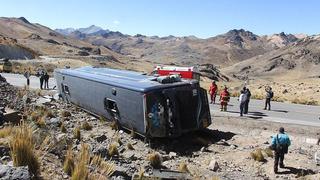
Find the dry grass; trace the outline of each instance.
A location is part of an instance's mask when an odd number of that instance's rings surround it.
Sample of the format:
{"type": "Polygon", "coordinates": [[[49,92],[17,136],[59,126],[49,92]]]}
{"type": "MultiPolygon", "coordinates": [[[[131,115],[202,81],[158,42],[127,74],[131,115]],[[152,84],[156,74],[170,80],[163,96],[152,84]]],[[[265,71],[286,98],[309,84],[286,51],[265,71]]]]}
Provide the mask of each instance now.
{"type": "Polygon", "coordinates": [[[74,170],[72,174],[71,180],[87,180],[88,178],[89,172],[88,167],[90,158],[89,153],[89,146],[86,144],[82,144],[81,150],[80,152],[80,156],[78,158],[77,165],[74,170]]]}
{"type": "Polygon", "coordinates": [[[14,166],[28,166],[29,170],[32,174],[36,176],[39,174],[40,166],[38,159],[35,153],[34,145],[32,137],[32,133],[31,129],[27,126],[23,124],[22,124],[16,132],[12,137],[10,141],[11,157],[12,157],[14,166]]]}
{"type": "Polygon", "coordinates": [[[107,122],[107,120],[104,116],[100,116],[99,119],[101,123],[103,123],[107,122]]]}
{"type": "Polygon", "coordinates": [[[67,151],[67,153],[64,160],[63,168],[64,172],[68,174],[68,175],[72,175],[73,171],[75,167],[74,156],[71,148],[70,147],[67,151]]]}
{"type": "Polygon", "coordinates": [[[136,136],[135,130],[133,129],[131,129],[130,136],[133,138],[137,137],[136,136]]]}
{"type": "Polygon", "coordinates": [[[99,176],[104,176],[109,177],[115,172],[115,168],[114,164],[107,162],[100,157],[102,156],[94,155],[92,159],[91,160],[90,165],[98,167],[97,168],[97,172],[95,173],[101,175],[99,176]]]}
{"type": "Polygon", "coordinates": [[[108,148],[108,155],[111,157],[119,155],[118,149],[118,145],[115,143],[113,143],[109,145],[108,148]]]}
{"type": "Polygon", "coordinates": [[[4,138],[8,137],[12,134],[14,130],[12,126],[5,126],[7,127],[2,127],[4,128],[0,129],[0,138],[4,138]]]}
{"type": "Polygon", "coordinates": [[[35,123],[38,127],[42,128],[46,127],[46,120],[45,122],[46,117],[44,116],[40,117],[39,117],[37,121],[35,123]]]}
{"type": "Polygon", "coordinates": [[[301,99],[302,98],[298,99],[300,98],[296,98],[291,101],[291,102],[295,104],[299,104],[310,105],[319,105],[317,101],[313,100],[301,99]]]}
{"type": "Polygon", "coordinates": [[[147,156],[148,161],[149,159],[150,164],[153,168],[157,169],[161,168],[162,163],[162,159],[161,155],[157,152],[154,152],[152,153],[147,156]]]}
{"type": "Polygon", "coordinates": [[[265,95],[261,94],[260,94],[254,93],[256,94],[252,94],[251,97],[253,99],[255,99],[260,100],[265,99],[265,95]]]}
{"type": "Polygon", "coordinates": [[[91,125],[87,122],[85,121],[82,125],[82,129],[83,129],[87,131],[92,130],[92,125],[91,125]]]}
{"type": "Polygon", "coordinates": [[[264,151],[268,157],[269,157],[273,158],[274,154],[273,156],[273,152],[270,148],[266,148],[265,150],[264,148],[264,151]]]}
{"type": "Polygon", "coordinates": [[[62,133],[66,133],[67,131],[66,127],[65,126],[63,122],[60,127],[60,129],[62,133]]]}
{"type": "Polygon", "coordinates": [[[257,149],[251,152],[250,154],[251,158],[255,160],[256,161],[257,161],[261,162],[265,160],[265,159],[262,153],[262,151],[259,147],[259,149],[257,149]]]}
{"type": "Polygon", "coordinates": [[[214,176],[209,179],[211,180],[220,180],[220,178],[216,176],[214,176]]]}
{"type": "Polygon", "coordinates": [[[61,111],[61,116],[64,117],[70,117],[71,115],[72,114],[68,111],[64,110],[61,111]]]}
{"type": "Polygon", "coordinates": [[[81,138],[81,134],[80,127],[76,127],[74,130],[73,135],[74,135],[74,139],[78,139],[80,142],[81,138]]]}
{"type": "Polygon", "coordinates": [[[273,101],[280,102],[284,102],[286,100],[284,98],[277,96],[276,96],[272,98],[273,101]]]}
{"type": "Polygon", "coordinates": [[[231,95],[229,96],[234,97],[239,97],[240,96],[240,92],[233,92],[229,94],[231,95]]]}
{"type": "Polygon", "coordinates": [[[117,122],[116,121],[112,121],[110,124],[110,126],[112,129],[113,130],[119,130],[119,127],[117,122]]]}
{"type": "Polygon", "coordinates": [[[41,89],[37,89],[35,94],[38,96],[43,96],[43,93],[41,89]]]}
{"type": "Polygon", "coordinates": [[[187,169],[187,164],[185,162],[181,162],[179,165],[178,171],[181,172],[185,173],[189,172],[188,167],[187,169]]]}
{"type": "Polygon", "coordinates": [[[130,150],[134,150],[134,148],[132,144],[131,143],[127,143],[127,149],[130,150]]]}

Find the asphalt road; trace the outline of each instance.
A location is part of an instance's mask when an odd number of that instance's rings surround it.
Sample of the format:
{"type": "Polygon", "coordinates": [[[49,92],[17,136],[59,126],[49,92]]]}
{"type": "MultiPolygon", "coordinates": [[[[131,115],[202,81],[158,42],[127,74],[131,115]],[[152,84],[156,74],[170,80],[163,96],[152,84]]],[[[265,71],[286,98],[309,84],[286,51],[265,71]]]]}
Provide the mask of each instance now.
{"type": "MultiPolygon", "coordinates": [[[[271,111],[263,110],[265,102],[264,100],[259,100],[251,99],[249,105],[249,113],[240,118],[240,105],[237,98],[231,98],[228,107],[227,112],[220,112],[220,104],[210,104],[211,115],[212,113],[216,116],[228,116],[239,117],[239,119],[244,118],[249,118],[259,120],[264,120],[268,121],[286,123],[302,125],[316,126],[320,127],[320,106],[313,106],[296,104],[276,102],[272,101],[271,104],[271,111]]],[[[216,98],[219,99],[219,97],[216,98]]]]}
{"type": "MultiPolygon", "coordinates": [[[[239,103],[236,98],[231,98],[228,108],[228,112],[220,112],[220,104],[210,104],[210,110],[212,115],[217,116],[228,116],[239,117],[239,119],[248,118],[265,121],[277,122],[294,124],[314,126],[320,127],[320,106],[313,106],[284,103],[277,102],[271,101],[271,111],[263,110],[264,106],[264,100],[251,100],[249,106],[249,113],[240,118],[239,111],[239,103]]],[[[23,75],[15,74],[1,73],[1,75],[5,77],[9,83],[15,86],[22,87],[26,86],[26,79],[23,75]]],[[[30,81],[30,88],[35,89],[39,89],[40,85],[39,78],[35,76],[31,76],[30,81]]],[[[54,78],[50,78],[49,83],[50,88],[54,87],[56,83],[54,78]]]]}
{"type": "MultiPolygon", "coordinates": [[[[27,84],[27,80],[26,79],[23,75],[19,74],[4,73],[0,73],[2,76],[6,78],[7,82],[8,82],[13,85],[19,87],[23,87],[27,84]]],[[[35,76],[31,76],[30,79],[30,86],[28,86],[32,89],[40,89],[40,80],[39,78],[35,76]]],[[[50,78],[49,81],[49,89],[53,88],[56,84],[56,82],[54,78],[50,78]]]]}

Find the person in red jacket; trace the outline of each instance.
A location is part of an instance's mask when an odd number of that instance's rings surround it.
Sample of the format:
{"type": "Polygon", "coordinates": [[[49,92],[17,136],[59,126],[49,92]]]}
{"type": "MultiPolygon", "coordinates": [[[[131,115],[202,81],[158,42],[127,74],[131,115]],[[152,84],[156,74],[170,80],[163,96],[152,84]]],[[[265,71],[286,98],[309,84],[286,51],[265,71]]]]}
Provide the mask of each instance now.
{"type": "Polygon", "coordinates": [[[227,111],[227,106],[230,99],[230,92],[229,94],[228,89],[226,86],[224,89],[220,94],[220,98],[221,106],[220,110],[223,111],[227,111]]]}
{"type": "Polygon", "coordinates": [[[211,85],[209,90],[211,102],[209,103],[213,104],[211,103],[215,104],[216,95],[218,90],[217,86],[214,80],[211,85]]]}

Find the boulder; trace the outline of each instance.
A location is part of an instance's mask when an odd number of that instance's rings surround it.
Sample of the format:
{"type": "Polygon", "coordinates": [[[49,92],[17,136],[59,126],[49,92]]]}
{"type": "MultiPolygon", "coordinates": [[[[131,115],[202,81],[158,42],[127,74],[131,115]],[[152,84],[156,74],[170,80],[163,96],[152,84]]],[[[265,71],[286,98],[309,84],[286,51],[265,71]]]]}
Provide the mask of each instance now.
{"type": "Polygon", "coordinates": [[[219,168],[219,166],[216,160],[214,159],[212,159],[209,164],[208,168],[213,171],[217,171],[219,168]]]}
{"type": "Polygon", "coordinates": [[[31,179],[31,177],[27,166],[14,167],[12,166],[0,164],[0,179],[5,180],[27,180],[31,179]]]}
{"type": "Polygon", "coordinates": [[[100,135],[96,137],[95,136],[95,140],[100,143],[101,143],[107,139],[107,137],[103,134],[104,135],[100,135]]]}
{"type": "Polygon", "coordinates": [[[83,56],[89,56],[90,54],[88,52],[84,51],[78,51],[78,55],[83,56]]]}

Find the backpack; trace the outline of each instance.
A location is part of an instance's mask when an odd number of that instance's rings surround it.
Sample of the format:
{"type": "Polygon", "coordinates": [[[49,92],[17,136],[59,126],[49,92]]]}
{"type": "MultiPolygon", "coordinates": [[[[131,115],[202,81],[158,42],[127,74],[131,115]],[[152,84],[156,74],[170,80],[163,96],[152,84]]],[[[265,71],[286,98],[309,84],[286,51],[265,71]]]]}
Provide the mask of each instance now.
{"type": "Polygon", "coordinates": [[[274,94],[271,90],[270,94],[270,98],[273,98],[274,94]]]}

